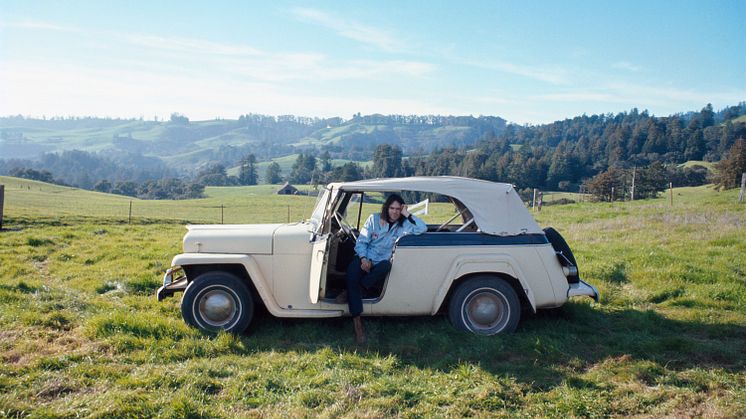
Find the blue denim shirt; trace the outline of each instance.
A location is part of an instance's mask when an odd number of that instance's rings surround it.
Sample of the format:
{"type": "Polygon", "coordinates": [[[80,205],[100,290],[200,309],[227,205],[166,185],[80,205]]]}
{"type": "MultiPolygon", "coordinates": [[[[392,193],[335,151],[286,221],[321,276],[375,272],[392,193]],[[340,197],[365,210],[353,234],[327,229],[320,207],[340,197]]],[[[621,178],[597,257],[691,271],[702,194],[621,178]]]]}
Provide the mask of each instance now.
{"type": "Polygon", "coordinates": [[[380,213],[373,213],[366,221],[360,233],[356,243],[355,250],[356,254],[361,258],[365,257],[375,263],[390,259],[392,254],[395,243],[398,238],[407,234],[420,234],[427,231],[427,225],[420,219],[413,215],[411,217],[414,223],[408,219],[405,219],[401,226],[397,222],[392,225],[386,222],[384,226],[380,226],[380,213]]]}

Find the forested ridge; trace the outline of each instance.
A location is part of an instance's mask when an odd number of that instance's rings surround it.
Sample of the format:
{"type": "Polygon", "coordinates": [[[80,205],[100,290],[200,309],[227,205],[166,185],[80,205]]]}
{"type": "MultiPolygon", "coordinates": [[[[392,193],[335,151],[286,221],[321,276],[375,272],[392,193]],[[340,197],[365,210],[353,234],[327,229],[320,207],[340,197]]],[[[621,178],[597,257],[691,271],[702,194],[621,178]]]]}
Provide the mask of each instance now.
{"type": "Polygon", "coordinates": [[[498,181],[506,181],[525,187],[538,187],[554,189],[563,189],[611,168],[628,168],[646,166],[654,162],[666,164],[680,164],[691,160],[720,161],[739,138],[746,138],[746,122],[737,119],[746,112],[744,103],[716,113],[709,104],[699,112],[657,118],[636,110],[616,114],[584,116],[539,126],[509,126],[501,135],[483,139],[474,150],[442,149],[427,156],[410,159],[414,174],[458,174],[498,181]]]}
{"type": "MultiPolygon", "coordinates": [[[[716,162],[726,159],[739,138],[746,138],[746,102],[717,111],[709,103],[699,111],[659,117],[634,109],[616,114],[586,115],[542,125],[506,125],[503,119],[496,117],[447,116],[355,115],[350,120],[309,118],[290,116],[242,115],[238,120],[206,123],[191,123],[187,117],[174,114],[168,122],[160,126],[160,140],[150,142],[179,143],[181,148],[196,141],[209,145],[211,141],[199,139],[243,132],[254,141],[233,146],[217,140],[196,165],[172,165],[166,170],[157,157],[142,154],[147,148],[132,153],[117,148],[128,141],[138,143],[135,127],[126,134],[116,132],[114,147],[106,152],[90,153],[82,152],[48,153],[34,160],[0,159],[0,174],[22,167],[44,170],[66,183],[89,188],[104,180],[111,182],[142,182],[176,176],[192,179],[204,185],[254,184],[261,180],[321,183],[331,181],[378,177],[424,175],[458,175],[512,183],[519,188],[539,188],[551,190],[578,190],[596,177],[610,171],[627,176],[654,174],[658,183],[674,182],[679,186],[701,184],[711,180],[705,167],[678,167],[688,161],[716,162]],[[280,153],[297,154],[295,165],[284,174],[276,164],[269,165],[267,173],[257,173],[256,164],[280,153]],[[334,166],[332,159],[366,160],[374,162],[366,166],[352,162],[334,166]],[[239,177],[228,176],[226,168],[237,165],[240,169],[239,177]]],[[[92,121],[53,121],[57,125],[81,124],[90,130],[92,121]]],[[[16,131],[4,129],[3,138],[18,138],[16,131]]],[[[15,117],[16,128],[31,125],[15,117]]],[[[154,122],[128,121],[138,126],[142,123],[152,127],[154,122]]],[[[107,126],[118,126],[109,120],[107,126]]]]}

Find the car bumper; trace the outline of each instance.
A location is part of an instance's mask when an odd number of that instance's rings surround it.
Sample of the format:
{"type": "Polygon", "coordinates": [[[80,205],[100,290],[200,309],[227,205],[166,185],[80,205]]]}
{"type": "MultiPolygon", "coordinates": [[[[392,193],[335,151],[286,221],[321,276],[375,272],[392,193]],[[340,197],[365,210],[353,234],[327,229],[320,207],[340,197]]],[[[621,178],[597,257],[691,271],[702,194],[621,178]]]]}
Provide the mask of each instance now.
{"type": "Polygon", "coordinates": [[[583,296],[587,296],[593,298],[598,303],[600,295],[597,289],[593,286],[589,284],[582,280],[578,280],[580,281],[577,283],[570,284],[567,294],[568,299],[572,297],[583,296]]]}
{"type": "Polygon", "coordinates": [[[188,280],[184,271],[180,266],[176,266],[167,270],[163,278],[163,286],[158,289],[156,293],[157,300],[161,301],[166,298],[171,296],[177,292],[181,292],[185,290],[188,284],[188,280]]]}

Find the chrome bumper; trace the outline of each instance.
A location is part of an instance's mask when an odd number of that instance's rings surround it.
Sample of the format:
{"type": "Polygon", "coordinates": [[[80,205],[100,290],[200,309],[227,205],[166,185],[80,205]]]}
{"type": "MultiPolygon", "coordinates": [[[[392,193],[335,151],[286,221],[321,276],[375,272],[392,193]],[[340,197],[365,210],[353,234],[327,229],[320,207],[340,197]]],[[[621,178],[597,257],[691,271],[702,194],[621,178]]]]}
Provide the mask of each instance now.
{"type": "Polygon", "coordinates": [[[597,289],[593,286],[580,279],[578,283],[570,284],[567,294],[568,300],[570,297],[583,296],[587,296],[593,298],[598,303],[600,295],[597,289]]]}
{"type": "Polygon", "coordinates": [[[184,271],[179,265],[168,269],[163,278],[163,286],[158,289],[156,293],[157,300],[161,301],[177,292],[181,292],[185,290],[188,284],[188,280],[184,271]]]}

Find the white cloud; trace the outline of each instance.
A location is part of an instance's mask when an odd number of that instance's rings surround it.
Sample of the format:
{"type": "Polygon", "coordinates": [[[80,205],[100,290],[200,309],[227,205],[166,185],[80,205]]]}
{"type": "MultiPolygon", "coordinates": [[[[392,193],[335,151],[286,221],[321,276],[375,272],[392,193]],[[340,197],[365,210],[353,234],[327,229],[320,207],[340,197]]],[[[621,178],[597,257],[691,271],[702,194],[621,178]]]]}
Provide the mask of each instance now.
{"type": "Polygon", "coordinates": [[[18,28],[23,29],[47,30],[52,31],[75,32],[81,32],[81,29],[75,27],[69,26],[65,26],[47,22],[30,20],[24,20],[20,21],[0,22],[0,27],[18,28]]]}
{"type": "Polygon", "coordinates": [[[557,67],[552,67],[530,66],[504,62],[489,62],[461,61],[462,64],[466,64],[472,66],[486,69],[499,71],[549,83],[556,85],[564,85],[570,83],[567,70],[557,67]]]}
{"type": "Polygon", "coordinates": [[[295,17],[303,21],[313,23],[327,28],[336,32],[341,36],[366,44],[373,46],[388,52],[400,52],[405,50],[405,43],[395,35],[387,31],[371,26],[357,22],[344,20],[319,10],[306,8],[295,8],[290,11],[295,17]]]}
{"type": "Polygon", "coordinates": [[[642,69],[641,67],[626,61],[618,61],[620,62],[613,63],[612,66],[613,68],[620,69],[632,72],[638,72],[642,69]]]}
{"type": "Polygon", "coordinates": [[[613,103],[625,103],[629,99],[621,97],[614,93],[593,91],[577,90],[577,91],[558,93],[553,93],[536,95],[532,95],[529,99],[537,101],[564,102],[590,102],[613,103]]]}
{"type": "Polygon", "coordinates": [[[179,51],[191,53],[236,56],[248,56],[263,55],[264,53],[260,50],[247,45],[218,43],[204,40],[196,39],[173,37],[165,37],[142,34],[124,34],[123,37],[129,43],[143,47],[171,51],[179,51]]]}
{"type": "Polygon", "coordinates": [[[198,75],[157,73],[146,71],[119,69],[103,72],[72,65],[46,67],[37,63],[23,63],[11,62],[0,68],[0,94],[4,99],[0,104],[0,115],[16,114],[33,115],[89,115],[123,117],[143,117],[150,119],[154,115],[164,118],[174,112],[182,113],[197,121],[218,117],[235,118],[244,113],[290,114],[314,116],[351,116],[354,112],[371,113],[447,113],[446,109],[415,99],[401,99],[362,94],[352,96],[298,91],[288,86],[216,77],[205,78],[198,75]]]}
{"type": "Polygon", "coordinates": [[[277,82],[293,80],[324,81],[329,80],[370,79],[390,77],[422,77],[434,71],[434,65],[422,62],[402,60],[362,60],[340,61],[334,60],[323,54],[315,53],[269,53],[247,45],[224,44],[195,39],[167,38],[144,35],[128,36],[124,38],[128,42],[141,48],[144,52],[150,50],[156,52],[162,57],[164,53],[168,55],[171,65],[182,63],[180,72],[201,72],[210,69],[213,78],[220,74],[230,74],[239,79],[253,79],[258,81],[277,82]]]}

